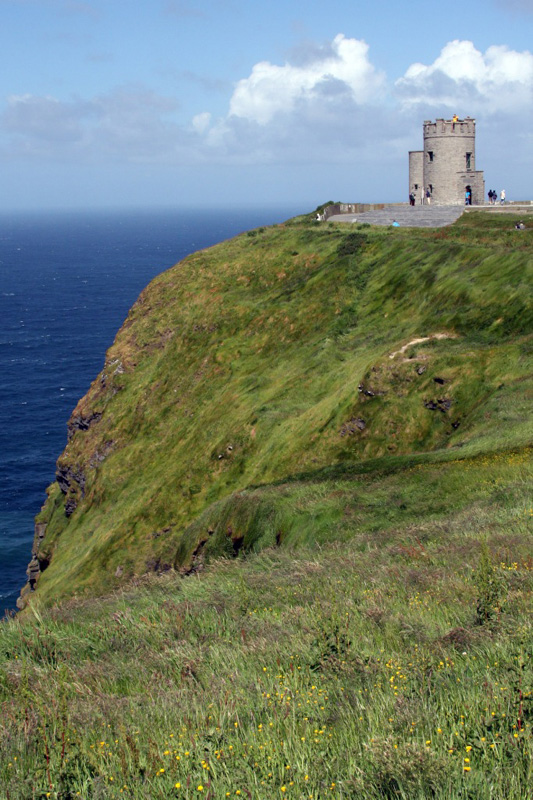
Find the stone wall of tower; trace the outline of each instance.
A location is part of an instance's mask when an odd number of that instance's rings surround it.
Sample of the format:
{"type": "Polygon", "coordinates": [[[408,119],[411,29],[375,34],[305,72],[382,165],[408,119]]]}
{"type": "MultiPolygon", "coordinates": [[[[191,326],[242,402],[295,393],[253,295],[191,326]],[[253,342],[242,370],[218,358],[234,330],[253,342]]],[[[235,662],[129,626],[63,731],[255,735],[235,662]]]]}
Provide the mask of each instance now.
{"type": "Polygon", "coordinates": [[[423,168],[424,186],[430,189],[433,202],[438,205],[457,205],[464,204],[466,187],[471,186],[473,204],[484,203],[484,188],[483,173],[475,170],[475,120],[468,117],[458,121],[438,119],[434,122],[425,120],[423,130],[424,147],[423,160],[423,168]]]}
{"type": "Polygon", "coordinates": [[[414,193],[417,203],[419,203],[421,198],[424,185],[424,173],[423,169],[424,163],[424,155],[423,151],[409,151],[409,194],[414,193]]]}
{"type": "Polygon", "coordinates": [[[471,192],[473,205],[483,204],[485,200],[485,189],[483,172],[476,169],[475,136],[475,120],[467,116],[465,119],[425,121],[423,127],[424,151],[410,151],[409,156],[409,193],[414,192],[419,203],[422,192],[430,191],[432,204],[440,205],[464,205],[467,187],[471,192]]]}

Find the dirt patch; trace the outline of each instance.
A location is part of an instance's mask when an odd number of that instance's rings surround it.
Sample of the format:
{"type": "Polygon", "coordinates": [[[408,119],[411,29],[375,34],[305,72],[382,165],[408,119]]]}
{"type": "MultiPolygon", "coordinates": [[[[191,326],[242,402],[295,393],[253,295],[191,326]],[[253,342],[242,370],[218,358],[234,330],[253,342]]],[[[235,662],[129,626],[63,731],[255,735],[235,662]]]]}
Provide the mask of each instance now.
{"type": "Polygon", "coordinates": [[[455,334],[440,332],[442,333],[436,333],[429,336],[416,338],[410,341],[398,350],[389,355],[389,358],[393,359],[395,356],[404,354],[407,349],[412,346],[418,344],[424,343],[428,341],[446,339],[457,338],[455,334]]]}

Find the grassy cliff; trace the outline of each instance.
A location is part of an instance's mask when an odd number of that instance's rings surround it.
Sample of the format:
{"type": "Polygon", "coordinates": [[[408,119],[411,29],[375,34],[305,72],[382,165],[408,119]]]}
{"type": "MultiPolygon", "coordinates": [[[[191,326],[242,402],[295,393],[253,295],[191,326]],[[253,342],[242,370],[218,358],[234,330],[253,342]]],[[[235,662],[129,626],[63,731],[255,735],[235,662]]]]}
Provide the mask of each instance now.
{"type": "MultiPolygon", "coordinates": [[[[102,593],[148,571],[189,570],[207,557],[280,544],[310,544],[349,538],[361,526],[411,526],[421,511],[436,513],[402,475],[416,464],[428,464],[428,472],[449,472],[448,464],[503,450],[519,450],[532,442],[530,413],[533,312],[531,301],[531,232],[515,232],[510,221],[470,215],[452,227],[437,231],[377,229],[351,225],[312,225],[304,217],[272,228],[255,230],[190,257],[154,280],[137,300],[107,356],[105,367],[71,416],[68,446],[58,461],[58,479],[38,520],[37,556],[41,569],[36,596],[48,604],[70,595],[102,593]],[[318,488],[344,476],[372,485],[355,516],[346,514],[344,499],[324,498],[318,488]],[[385,473],[392,491],[375,510],[375,496],[385,473]]],[[[458,510],[475,499],[476,491],[444,491],[441,509],[458,510]]],[[[476,500],[486,500],[480,486],[476,500]]]]}
{"type": "Polygon", "coordinates": [[[32,594],[26,589],[24,613],[0,626],[0,798],[219,800],[226,798],[317,800],[524,800],[533,786],[533,565],[532,558],[533,234],[513,230],[514,220],[473,214],[442,230],[375,229],[356,225],[314,224],[304,217],[249,233],[188,258],[152,282],[135,304],[109,352],[104,369],[71,415],[68,446],[58,461],[58,477],[37,520],[32,594]]]}

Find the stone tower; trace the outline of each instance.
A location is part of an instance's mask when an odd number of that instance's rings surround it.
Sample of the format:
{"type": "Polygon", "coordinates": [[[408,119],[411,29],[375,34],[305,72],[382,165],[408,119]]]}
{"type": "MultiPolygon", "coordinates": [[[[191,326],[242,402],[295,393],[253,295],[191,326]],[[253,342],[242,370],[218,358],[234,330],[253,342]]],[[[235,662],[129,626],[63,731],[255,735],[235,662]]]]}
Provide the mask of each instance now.
{"type": "Polygon", "coordinates": [[[475,120],[469,117],[462,119],[455,117],[451,120],[438,119],[434,122],[428,120],[424,121],[423,132],[424,150],[409,152],[409,193],[414,193],[418,204],[428,188],[431,194],[431,202],[437,205],[464,205],[466,192],[470,189],[472,205],[484,204],[485,192],[483,172],[475,169],[475,120]]]}

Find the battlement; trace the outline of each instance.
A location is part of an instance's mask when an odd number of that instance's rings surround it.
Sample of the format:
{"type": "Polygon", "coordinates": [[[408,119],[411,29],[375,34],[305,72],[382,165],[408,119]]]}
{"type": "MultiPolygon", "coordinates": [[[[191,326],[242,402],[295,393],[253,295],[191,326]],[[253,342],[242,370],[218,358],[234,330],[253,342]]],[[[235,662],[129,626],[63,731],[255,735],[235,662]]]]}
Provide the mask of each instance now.
{"type": "Polygon", "coordinates": [[[450,119],[450,120],[439,118],[434,122],[430,120],[425,120],[423,126],[423,131],[424,139],[445,136],[475,136],[475,118],[467,117],[463,119],[455,118],[450,119]]]}

